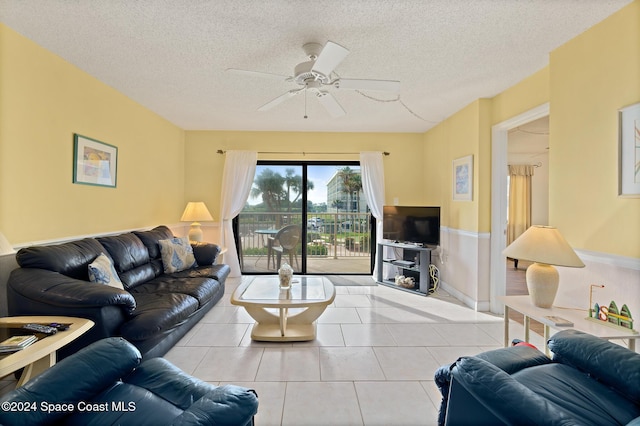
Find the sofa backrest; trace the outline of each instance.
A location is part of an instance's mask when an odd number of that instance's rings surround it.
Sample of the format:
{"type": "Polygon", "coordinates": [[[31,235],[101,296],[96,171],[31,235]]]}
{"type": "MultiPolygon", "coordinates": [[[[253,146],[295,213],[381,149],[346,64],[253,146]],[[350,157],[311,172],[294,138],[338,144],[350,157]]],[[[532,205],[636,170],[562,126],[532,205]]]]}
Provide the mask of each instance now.
{"type": "Polygon", "coordinates": [[[87,238],[80,240],[74,241],[57,245],[45,246],[34,246],[20,249],[16,255],[16,260],[20,267],[25,268],[36,268],[43,269],[55,272],[77,279],[88,281],[88,266],[100,253],[105,252],[105,248],[96,240],[92,238],[87,238]]]}
{"type": "Polygon", "coordinates": [[[162,261],[161,256],[160,246],[158,242],[160,240],[173,238],[174,236],[170,229],[165,226],[159,226],[148,231],[135,231],[133,232],[144,244],[148,251],[150,260],[155,272],[156,276],[162,275],[164,268],[162,261]]]}
{"type": "Polygon", "coordinates": [[[20,249],[16,255],[16,261],[21,268],[36,268],[50,270],[77,279],[89,281],[88,266],[98,256],[103,252],[112,259],[119,277],[127,290],[131,289],[162,274],[164,270],[158,240],[173,238],[173,234],[167,226],[159,226],[149,231],[136,231],[114,236],[108,236],[96,238],[89,238],[51,246],[36,246],[20,249]]]}
{"type": "Polygon", "coordinates": [[[112,259],[117,273],[125,288],[129,290],[140,284],[152,279],[156,276],[154,269],[150,262],[148,250],[141,240],[134,233],[128,233],[115,236],[101,237],[96,240],[106,249],[112,259]]]}
{"type": "Polygon", "coordinates": [[[569,365],[588,374],[595,379],[609,386],[614,389],[626,398],[640,405],[640,354],[614,343],[576,330],[571,329],[561,331],[552,336],[548,342],[548,347],[553,353],[553,361],[569,365]]]}

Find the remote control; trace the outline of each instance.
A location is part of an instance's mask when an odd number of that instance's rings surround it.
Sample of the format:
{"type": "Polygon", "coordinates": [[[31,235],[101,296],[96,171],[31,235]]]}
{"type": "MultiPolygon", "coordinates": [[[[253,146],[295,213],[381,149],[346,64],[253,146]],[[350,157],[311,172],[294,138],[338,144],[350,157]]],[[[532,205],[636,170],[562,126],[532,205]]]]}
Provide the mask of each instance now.
{"type": "Polygon", "coordinates": [[[39,333],[41,333],[49,335],[55,334],[58,330],[57,328],[39,324],[33,323],[28,323],[30,324],[26,324],[21,328],[28,330],[39,333]]]}
{"type": "Polygon", "coordinates": [[[69,325],[57,323],[52,323],[48,326],[55,328],[59,331],[64,331],[68,329],[69,329],[69,325]]]}

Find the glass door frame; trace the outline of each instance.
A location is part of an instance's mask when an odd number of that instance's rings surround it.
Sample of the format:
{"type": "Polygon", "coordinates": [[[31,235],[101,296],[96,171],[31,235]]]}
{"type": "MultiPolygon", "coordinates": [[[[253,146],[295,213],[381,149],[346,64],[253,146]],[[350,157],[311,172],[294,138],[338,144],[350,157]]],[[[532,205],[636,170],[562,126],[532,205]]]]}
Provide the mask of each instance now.
{"type": "MultiPolygon", "coordinates": [[[[266,166],[301,167],[302,179],[303,184],[301,205],[302,209],[300,213],[302,215],[301,226],[301,242],[307,242],[307,235],[306,216],[308,216],[308,200],[307,196],[308,190],[308,167],[321,166],[333,166],[340,167],[355,166],[360,168],[360,161],[333,161],[325,160],[317,161],[275,160],[257,160],[257,166],[266,166]]],[[[370,245],[369,251],[370,259],[369,274],[373,273],[375,261],[376,243],[376,220],[371,214],[369,223],[370,245]]],[[[362,273],[354,272],[324,273],[311,273],[307,272],[307,243],[301,244],[301,268],[300,273],[306,275],[363,275],[362,273]]],[[[239,215],[233,219],[232,224],[236,246],[239,253],[242,248],[239,239],[239,215]]],[[[268,272],[257,272],[251,272],[251,275],[272,275],[278,271],[268,272]]],[[[238,253],[239,260],[243,254],[238,253]]]]}

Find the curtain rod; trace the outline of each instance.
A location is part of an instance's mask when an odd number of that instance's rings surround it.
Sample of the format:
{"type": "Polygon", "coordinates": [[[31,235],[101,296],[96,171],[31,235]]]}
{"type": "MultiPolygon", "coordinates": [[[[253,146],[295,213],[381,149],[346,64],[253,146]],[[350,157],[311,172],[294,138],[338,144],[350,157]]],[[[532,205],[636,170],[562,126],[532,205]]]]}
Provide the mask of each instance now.
{"type": "MultiPolygon", "coordinates": [[[[310,152],[302,151],[298,152],[286,151],[258,151],[258,154],[300,154],[305,155],[309,154],[316,155],[354,155],[361,154],[358,152],[310,152]]],[[[224,154],[227,152],[224,150],[220,150],[216,150],[218,154],[224,154]]],[[[385,151],[383,154],[384,156],[388,156],[391,154],[385,151]]]]}
{"type": "Polygon", "coordinates": [[[530,165],[536,168],[542,167],[542,162],[538,162],[534,164],[507,164],[510,165],[530,165]]]}

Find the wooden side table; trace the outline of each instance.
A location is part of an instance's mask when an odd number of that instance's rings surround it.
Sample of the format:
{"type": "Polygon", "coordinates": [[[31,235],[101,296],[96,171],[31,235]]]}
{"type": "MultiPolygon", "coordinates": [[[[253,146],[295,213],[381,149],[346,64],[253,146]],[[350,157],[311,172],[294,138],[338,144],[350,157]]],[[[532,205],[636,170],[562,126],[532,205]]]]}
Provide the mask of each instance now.
{"type": "MultiPolygon", "coordinates": [[[[18,328],[25,324],[30,323],[48,324],[53,323],[70,324],[68,329],[42,339],[19,351],[7,355],[0,359],[0,377],[3,377],[20,369],[24,368],[16,387],[19,387],[56,363],[56,351],[76,339],[90,329],[94,325],[93,321],[84,318],[53,316],[16,316],[0,318],[0,325],[7,327],[14,324],[18,328]]],[[[25,329],[25,335],[33,333],[25,329]]]]}

